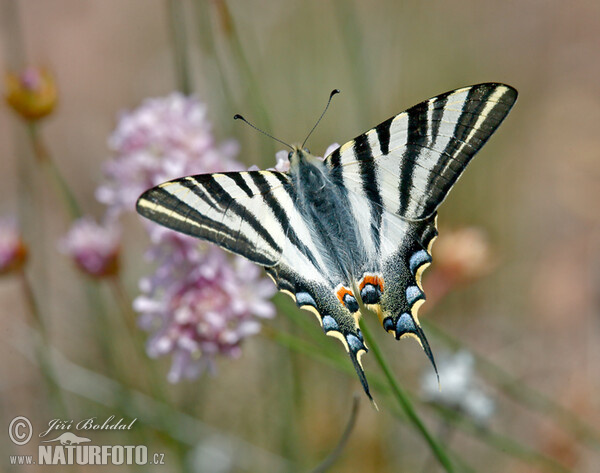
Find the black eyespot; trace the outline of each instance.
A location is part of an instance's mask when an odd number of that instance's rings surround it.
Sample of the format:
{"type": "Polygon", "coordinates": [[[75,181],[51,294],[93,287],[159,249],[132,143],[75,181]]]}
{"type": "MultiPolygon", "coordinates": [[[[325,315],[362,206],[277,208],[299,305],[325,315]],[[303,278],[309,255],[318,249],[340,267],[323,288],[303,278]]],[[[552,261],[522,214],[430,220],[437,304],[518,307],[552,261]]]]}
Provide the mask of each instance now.
{"type": "Polygon", "coordinates": [[[361,298],[365,304],[375,304],[379,303],[381,294],[379,287],[370,284],[366,284],[361,292],[361,298]]]}
{"type": "Polygon", "coordinates": [[[348,294],[345,294],[343,299],[346,306],[351,313],[353,313],[359,310],[359,306],[357,300],[351,295],[347,293],[348,294]]]}
{"type": "Polygon", "coordinates": [[[288,154],[288,159],[291,161],[293,154],[293,153],[291,150],[288,154]]]}

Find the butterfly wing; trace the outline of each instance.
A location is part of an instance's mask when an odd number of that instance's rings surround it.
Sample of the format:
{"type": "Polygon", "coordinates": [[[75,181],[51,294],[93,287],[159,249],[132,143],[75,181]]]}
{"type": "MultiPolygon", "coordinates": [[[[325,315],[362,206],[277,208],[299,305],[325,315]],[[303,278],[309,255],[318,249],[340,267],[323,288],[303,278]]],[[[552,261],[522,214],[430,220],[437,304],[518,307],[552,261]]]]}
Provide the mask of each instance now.
{"type": "Polygon", "coordinates": [[[363,228],[361,234],[370,236],[370,240],[365,242],[365,247],[371,248],[373,265],[368,272],[357,276],[358,290],[364,303],[378,313],[385,329],[397,337],[412,336],[417,338],[434,366],[433,356],[418,320],[417,311],[425,297],[421,285],[421,274],[431,261],[430,249],[437,234],[435,226],[436,211],[471,159],[489,138],[509,112],[517,97],[516,90],[504,84],[486,83],[451,91],[425,101],[386,121],[334,151],[326,159],[332,178],[353,195],[353,206],[357,221],[363,228]],[[370,219],[357,217],[366,210],[370,214],[370,219]]]}
{"type": "Polygon", "coordinates": [[[276,223],[279,216],[265,204],[265,193],[273,195],[284,193],[283,186],[286,181],[285,174],[265,171],[254,171],[250,172],[231,172],[219,174],[208,174],[185,177],[164,183],[145,192],[137,201],[137,211],[143,216],[169,228],[192,236],[208,240],[232,252],[243,256],[263,266],[272,266],[279,261],[286,238],[285,231],[276,223]]]}
{"type": "Polygon", "coordinates": [[[373,129],[335,150],[327,159],[330,168],[338,168],[345,186],[356,193],[362,194],[374,204],[405,219],[419,220],[432,215],[444,199],[469,162],[494,132],[509,112],[517,97],[517,91],[508,85],[487,83],[459,89],[437,96],[412,107],[406,111],[385,121],[373,129]]]}
{"type": "Polygon", "coordinates": [[[279,289],[293,297],[299,307],[315,313],[326,334],[338,338],[347,350],[367,395],[371,398],[367,382],[359,358],[366,350],[357,320],[336,295],[341,284],[339,277],[330,271],[331,264],[297,205],[295,192],[286,173],[266,171],[252,171],[191,176],[173,180],[146,191],[138,200],[137,209],[141,215],[174,230],[213,242],[232,252],[243,256],[265,267],[279,289]]]}

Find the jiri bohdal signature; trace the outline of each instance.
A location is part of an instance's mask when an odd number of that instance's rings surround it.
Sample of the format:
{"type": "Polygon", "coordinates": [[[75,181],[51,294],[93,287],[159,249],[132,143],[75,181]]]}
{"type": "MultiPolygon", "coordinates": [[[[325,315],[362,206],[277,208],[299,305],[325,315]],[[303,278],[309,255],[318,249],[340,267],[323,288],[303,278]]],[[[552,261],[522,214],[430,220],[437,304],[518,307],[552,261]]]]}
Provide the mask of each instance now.
{"type": "Polygon", "coordinates": [[[53,432],[69,431],[74,430],[80,431],[99,430],[131,430],[137,419],[126,421],[122,418],[115,421],[115,416],[111,415],[103,421],[100,420],[96,417],[92,417],[80,420],[76,423],[74,420],[56,419],[49,421],[47,429],[39,434],[39,437],[42,438],[53,432]]]}

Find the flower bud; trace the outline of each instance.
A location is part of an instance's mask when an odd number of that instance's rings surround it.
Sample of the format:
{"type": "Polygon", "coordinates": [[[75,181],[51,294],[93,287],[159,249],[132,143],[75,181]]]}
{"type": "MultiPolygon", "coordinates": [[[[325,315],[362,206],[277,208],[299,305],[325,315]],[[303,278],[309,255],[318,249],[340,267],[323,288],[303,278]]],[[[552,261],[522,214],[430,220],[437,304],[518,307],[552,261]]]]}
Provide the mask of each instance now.
{"type": "Polygon", "coordinates": [[[62,252],[72,258],[79,269],[88,275],[99,278],[114,276],[119,271],[119,252],[120,236],[119,231],[115,224],[100,225],[87,216],[74,222],[68,233],[59,243],[59,247],[62,252]]]}
{"type": "Polygon", "coordinates": [[[0,276],[21,269],[27,259],[28,251],[19,234],[15,219],[4,219],[0,220],[0,276]]]}
{"type": "Polygon", "coordinates": [[[57,100],[57,89],[53,76],[48,70],[34,67],[29,67],[18,73],[8,72],[5,77],[5,100],[20,116],[29,121],[33,121],[38,120],[48,115],[54,110],[57,100]]]}

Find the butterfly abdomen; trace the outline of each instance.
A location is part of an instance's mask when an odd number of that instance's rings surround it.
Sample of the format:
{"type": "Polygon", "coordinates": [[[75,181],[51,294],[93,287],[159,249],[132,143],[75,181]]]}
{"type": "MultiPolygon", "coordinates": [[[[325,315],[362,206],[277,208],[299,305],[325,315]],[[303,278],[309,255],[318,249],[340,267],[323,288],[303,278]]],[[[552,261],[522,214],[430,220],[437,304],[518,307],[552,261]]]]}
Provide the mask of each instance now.
{"type": "Polygon", "coordinates": [[[348,197],[343,188],[331,180],[328,169],[323,162],[311,156],[307,159],[308,154],[304,152],[304,159],[294,160],[290,172],[292,185],[296,187],[297,205],[311,231],[316,243],[321,249],[321,254],[326,255],[337,280],[341,279],[349,282],[365,263],[366,257],[363,250],[364,246],[354,217],[349,206],[348,197]]]}

